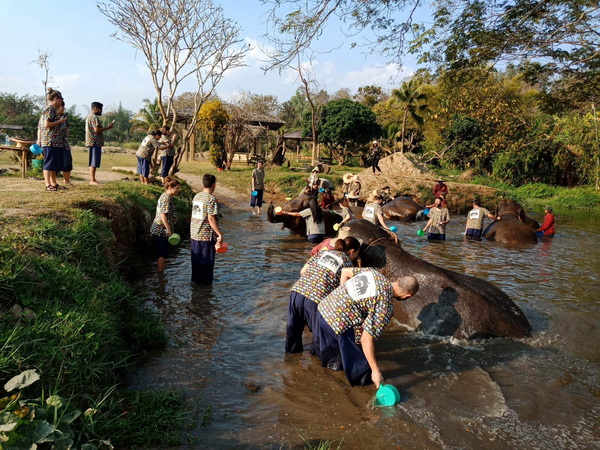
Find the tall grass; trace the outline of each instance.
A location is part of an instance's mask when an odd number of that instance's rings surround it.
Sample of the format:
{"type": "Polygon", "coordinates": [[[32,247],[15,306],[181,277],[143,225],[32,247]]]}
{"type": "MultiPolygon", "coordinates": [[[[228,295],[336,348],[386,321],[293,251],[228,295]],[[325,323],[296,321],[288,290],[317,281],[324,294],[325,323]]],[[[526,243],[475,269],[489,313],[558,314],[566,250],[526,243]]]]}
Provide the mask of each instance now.
{"type": "MultiPolygon", "coordinates": [[[[137,218],[154,212],[161,188],[145,189],[133,183],[117,183],[84,201],[75,196],[59,207],[34,217],[0,216],[0,384],[27,368],[36,368],[44,382],[26,388],[28,398],[43,397],[44,391],[70,398],[72,405],[86,410],[91,400],[106,397],[103,410],[94,432],[87,429],[88,438],[105,438],[119,444],[123,429],[137,430],[137,445],[164,443],[174,444],[176,433],[168,431],[181,429],[182,414],[187,410],[181,397],[172,393],[132,393],[113,389],[122,383],[122,375],[147,351],[164,346],[167,337],[159,316],[144,308],[141,299],[122,275],[123,269],[140,262],[133,252],[138,235],[146,222],[139,223],[137,218]],[[133,395],[144,399],[126,418],[120,405],[133,395]],[[156,416],[158,410],[163,416],[160,431],[143,418],[156,416]],[[118,240],[114,230],[122,232],[118,240]]],[[[190,209],[181,198],[178,204],[183,224],[190,209]]]]}

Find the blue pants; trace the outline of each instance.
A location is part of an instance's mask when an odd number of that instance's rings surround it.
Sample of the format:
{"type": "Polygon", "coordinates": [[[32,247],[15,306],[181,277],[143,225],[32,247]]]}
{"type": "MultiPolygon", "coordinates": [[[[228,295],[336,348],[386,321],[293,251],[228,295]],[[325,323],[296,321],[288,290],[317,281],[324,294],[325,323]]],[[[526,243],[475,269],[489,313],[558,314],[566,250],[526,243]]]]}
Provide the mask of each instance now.
{"type": "Polygon", "coordinates": [[[445,240],[445,234],[429,233],[427,239],[430,240],[445,240]]]}
{"type": "Polygon", "coordinates": [[[205,285],[212,285],[213,281],[213,274],[216,252],[215,245],[216,241],[199,241],[192,239],[191,242],[191,254],[192,276],[192,281],[198,284],[205,285]]]}
{"type": "Polygon", "coordinates": [[[162,156],[161,159],[162,163],[161,176],[163,178],[167,177],[172,166],[174,161],[174,156],[162,156]]]}
{"type": "Polygon", "coordinates": [[[70,149],[65,148],[64,150],[63,157],[63,172],[71,172],[73,168],[73,163],[72,154],[70,149]]]}
{"type": "Polygon", "coordinates": [[[371,373],[371,369],[362,350],[355,342],[355,333],[353,327],[338,336],[320,314],[318,315],[318,329],[320,344],[320,349],[322,366],[335,370],[339,370],[340,361],[342,367],[349,382],[353,386],[363,386],[372,384],[371,373]]]}
{"type": "Polygon", "coordinates": [[[89,167],[99,168],[101,163],[102,148],[99,146],[90,146],[89,149],[89,167]]]}
{"type": "Polygon", "coordinates": [[[263,196],[264,190],[262,190],[256,189],[257,195],[255,196],[251,195],[250,206],[253,207],[261,207],[263,203],[263,196]]]}
{"type": "Polygon", "coordinates": [[[169,254],[169,248],[168,237],[166,236],[155,236],[156,240],[157,248],[157,257],[167,258],[169,254]]]}
{"type": "Polygon", "coordinates": [[[311,353],[319,357],[320,354],[318,334],[317,311],[317,303],[294,291],[291,291],[288,312],[285,351],[288,353],[297,353],[303,351],[302,335],[306,325],[313,334],[312,348],[311,353]]]}
{"type": "Polygon", "coordinates": [[[307,236],[308,243],[309,242],[315,244],[321,243],[324,240],[325,236],[324,234],[311,234],[307,236]]]}
{"type": "Polygon", "coordinates": [[[480,229],[476,229],[468,228],[466,231],[466,236],[470,238],[476,239],[480,239],[482,234],[482,230],[480,229]]]}

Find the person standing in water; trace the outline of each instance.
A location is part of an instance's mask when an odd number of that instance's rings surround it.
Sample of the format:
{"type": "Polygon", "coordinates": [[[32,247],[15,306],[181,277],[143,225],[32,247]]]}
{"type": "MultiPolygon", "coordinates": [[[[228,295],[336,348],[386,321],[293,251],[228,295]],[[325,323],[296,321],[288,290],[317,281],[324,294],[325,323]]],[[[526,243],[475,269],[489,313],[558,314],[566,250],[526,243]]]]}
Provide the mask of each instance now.
{"type": "Polygon", "coordinates": [[[465,230],[465,234],[467,238],[472,239],[480,239],[482,235],[484,219],[486,216],[491,219],[497,220],[501,219],[492,214],[486,209],[481,207],[481,203],[479,199],[473,199],[473,209],[468,212],[467,217],[467,221],[465,230]]]}
{"type": "Polygon", "coordinates": [[[165,261],[169,253],[169,245],[168,238],[173,234],[175,225],[178,219],[175,213],[175,205],[172,197],[179,195],[180,189],[180,182],[165,176],[163,180],[163,184],[165,191],[159,198],[157,205],[155,218],[150,228],[150,233],[155,236],[157,246],[158,268],[158,272],[163,272],[165,265],[165,261]]]}
{"type": "Polygon", "coordinates": [[[251,192],[251,196],[250,205],[253,210],[253,215],[260,215],[263,201],[265,173],[264,168],[264,163],[261,159],[257,163],[257,167],[252,171],[251,192]]]}
{"type": "Polygon", "coordinates": [[[551,238],[554,237],[555,231],[554,227],[555,219],[553,213],[553,208],[550,206],[545,206],[545,212],[544,221],[540,228],[535,231],[543,233],[543,236],[551,238]]]}
{"type": "Polygon", "coordinates": [[[447,223],[451,220],[447,208],[442,206],[443,200],[441,197],[437,197],[428,215],[429,219],[426,225],[423,229],[423,231],[428,231],[428,240],[445,240],[445,232],[447,223]]]}
{"type": "Polygon", "coordinates": [[[216,187],[216,177],[210,173],[203,176],[203,191],[196,194],[193,200],[192,213],[190,228],[191,248],[192,282],[202,285],[212,285],[216,250],[223,242],[223,235],[218,224],[218,207],[217,202],[213,194],[216,187]]]}

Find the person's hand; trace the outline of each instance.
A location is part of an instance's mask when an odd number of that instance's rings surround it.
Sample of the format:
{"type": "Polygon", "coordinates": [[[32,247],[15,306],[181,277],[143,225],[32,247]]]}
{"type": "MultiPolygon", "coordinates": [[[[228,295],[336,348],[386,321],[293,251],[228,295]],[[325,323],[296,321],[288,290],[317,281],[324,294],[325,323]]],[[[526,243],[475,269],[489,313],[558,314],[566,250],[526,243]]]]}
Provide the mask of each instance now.
{"type": "Polygon", "coordinates": [[[377,371],[373,371],[371,376],[372,380],[378,390],[383,383],[383,376],[379,370],[375,370],[377,371]]]}
{"type": "Polygon", "coordinates": [[[169,237],[172,235],[172,230],[169,228],[167,228],[165,232],[166,236],[169,237]]]}

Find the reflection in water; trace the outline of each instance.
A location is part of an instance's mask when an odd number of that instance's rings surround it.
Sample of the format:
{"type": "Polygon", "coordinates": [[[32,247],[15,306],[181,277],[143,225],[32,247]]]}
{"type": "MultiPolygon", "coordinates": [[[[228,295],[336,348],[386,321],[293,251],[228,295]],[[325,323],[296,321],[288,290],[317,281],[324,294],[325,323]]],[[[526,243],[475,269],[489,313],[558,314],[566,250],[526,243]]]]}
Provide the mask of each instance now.
{"type": "Polygon", "coordinates": [[[437,303],[430,303],[423,308],[417,317],[421,322],[418,328],[419,331],[429,334],[440,336],[452,336],[458,329],[462,323],[462,319],[459,313],[455,309],[454,305],[458,300],[458,292],[453,288],[449,287],[442,290],[437,303]]]}
{"type": "Polygon", "coordinates": [[[466,341],[426,334],[444,317],[453,318],[453,327],[461,320],[452,306],[457,294],[448,288],[422,312],[424,329],[410,333],[390,323],[377,345],[378,357],[386,382],[399,388],[403,399],[393,408],[372,408],[375,387],[350,388],[342,373],[327,371],[309,353],[285,355],[283,350],[289,290],[308,256],[311,244],[245,211],[225,209],[223,227],[231,251],[217,257],[213,288],[200,288],[190,283],[189,253],[184,242],[176,258],[169,259],[163,281],[153,273],[142,286],[149,291],[149,304],[163,315],[172,338],[168,349],[151,359],[129,380],[132,387],[146,389],[174,387],[200,399],[199,410],[211,404],[212,422],[192,432],[199,439],[196,448],[285,448],[302,445],[301,435],[315,445],[319,439],[336,440],[334,447],[343,439],[342,448],[592,448],[598,437],[598,369],[600,365],[597,324],[600,317],[598,259],[600,251],[594,244],[600,236],[593,224],[562,222],[556,239],[513,249],[486,241],[463,241],[464,218],[454,217],[448,228],[446,242],[430,243],[416,235],[417,224],[397,224],[403,248],[429,262],[490,281],[508,293],[525,312],[533,325],[534,337],[521,340],[501,339],[466,341]]]}

